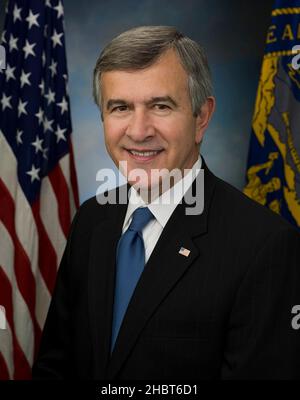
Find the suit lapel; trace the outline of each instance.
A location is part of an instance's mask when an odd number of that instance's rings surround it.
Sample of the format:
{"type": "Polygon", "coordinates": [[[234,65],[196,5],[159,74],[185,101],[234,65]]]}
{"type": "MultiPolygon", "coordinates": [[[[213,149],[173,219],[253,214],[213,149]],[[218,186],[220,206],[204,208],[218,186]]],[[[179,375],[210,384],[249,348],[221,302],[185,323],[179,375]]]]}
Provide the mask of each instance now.
{"type": "MultiPolygon", "coordinates": [[[[132,297],[122,323],[112,356],[109,362],[107,378],[112,380],[117,374],[133,348],[142,330],[158,306],[168,294],[190,266],[199,256],[199,250],[194,243],[193,238],[205,233],[207,229],[207,215],[214,187],[214,177],[207,168],[203,160],[204,169],[205,189],[204,209],[201,215],[185,215],[186,205],[184,201],[178,205],[164,229],[146,265],[132,297]],[[190,253],[188,258],[178,253],[181,247],[189,249],[190,253]]],[[[195,181],[189,190],[195,190],[195,181]]],[[[107,302],[107,298],[101,300],[107,302]]]]}

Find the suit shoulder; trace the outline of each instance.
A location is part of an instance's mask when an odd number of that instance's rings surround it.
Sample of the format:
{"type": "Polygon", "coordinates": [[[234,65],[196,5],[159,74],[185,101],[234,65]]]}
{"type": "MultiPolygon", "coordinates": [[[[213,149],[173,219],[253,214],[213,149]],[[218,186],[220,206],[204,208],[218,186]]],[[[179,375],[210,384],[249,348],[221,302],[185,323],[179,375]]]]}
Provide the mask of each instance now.
{"type": "Polygon", "coordinates": [[[281,216],[272,211],[265,206],[258,203],[251,199],[242,192],[230,184],[217,177],[216,178],[215,199],[216,205],[223,208],[228,215],[231,222],[232,226],[236,225],[242,228],[246,231],[256,231],[257,233],[266,234],[276,231],[287,230],[293,230],[298,233],[295,227],[293,226],[281,216]]]}
{"type": "Polygon", "coordinates": [[[122,185],[124,186],[114,188],[110,190],[94,196],[84,201],[79,208],[77,212],[78,219],[84,219],[88,221],[93,221],[97,222],[100,219],[106,218],[112,210],[116,208],[119,204],[118,205],[119,194],[122,190],[126,190],[126,185],[122,185]]]}

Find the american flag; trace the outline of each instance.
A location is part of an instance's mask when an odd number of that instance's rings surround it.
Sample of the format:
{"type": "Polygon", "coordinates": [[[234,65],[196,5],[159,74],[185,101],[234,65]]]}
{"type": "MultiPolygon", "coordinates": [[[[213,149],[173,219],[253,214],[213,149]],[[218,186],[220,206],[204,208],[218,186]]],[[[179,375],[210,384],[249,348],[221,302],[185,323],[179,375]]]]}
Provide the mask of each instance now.
{"type": "Polygon", "coordinates": [[[182,256],[188,257],[190,253],[190,250],[187,249],[183,247],[181,247],[179,251],[179,254],[184,255],[182,256]]]}
{"type": "Polygon", "coordinates": [[[57,269],[61,258],[72,217],[78,205],[78,195],[71,140],[70,104],[67,89],[67,69],[64,36],[64,12],[61,0],[8,0],[6,8],[5,23],[1,42],[6,50],[6,69],[0,70],[0,305],[5,308],[6,329],[0,329],[0,379],[27,379],[31,377],[31,367],[36,356],[43,327],[55,281],[57,269]]]}

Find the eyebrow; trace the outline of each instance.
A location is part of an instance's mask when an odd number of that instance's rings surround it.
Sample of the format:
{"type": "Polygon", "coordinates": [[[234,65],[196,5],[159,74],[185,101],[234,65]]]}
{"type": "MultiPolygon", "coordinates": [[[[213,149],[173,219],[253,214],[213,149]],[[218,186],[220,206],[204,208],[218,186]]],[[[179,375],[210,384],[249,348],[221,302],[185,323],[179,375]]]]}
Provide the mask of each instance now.
{"type": "MultiPolygon", "coordinates": [[[[177,109],[178,105],[170,96],[160,96],[158,97],[153,97],[146,101],[145,102],[146,105],[148,106],[155,103],[160,102],[167,102],[171,104],[175,107],[176,107],[177,109]]],[[[120,105],[118,106],[125,105],[132,105],[132,103],[129,103],[122,99],[111,99],[107,101],[106,108],[108,110],[115,106],[120,105]]]]}
{"type": "Polygon", "coordinates": [[[107,101],[106,108],[108,110],[112,108],[113,106],[120,105],[125,105],[127,104],[126,101],[125,101],[121,99],[111,99],[107,101]]]}

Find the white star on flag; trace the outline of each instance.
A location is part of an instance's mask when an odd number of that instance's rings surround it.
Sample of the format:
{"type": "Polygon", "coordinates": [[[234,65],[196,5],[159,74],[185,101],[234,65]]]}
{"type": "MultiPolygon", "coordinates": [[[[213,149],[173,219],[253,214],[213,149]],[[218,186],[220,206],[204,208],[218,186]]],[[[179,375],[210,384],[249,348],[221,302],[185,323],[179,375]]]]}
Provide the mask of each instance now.
{"type": "Polygon", "coordinates": [[[60,39],[62,35],[63,37],[63,33],[59,33],[59,35],[55,29],[54,28],[54,33],[52,37],[51,38],[52,42],[53,40],[53,46],[55,49],[56,45],[58,45],[62,46],[62,43],[60,39]]]}
{"type": "Polygon", "coordinates": [[[11,53],[13,49],[18,50],[17,44],[18,38],[14,38],[14,37],[11,33],[9,41],[9,50],[11,53]]]}
{"type": "Polygon", "coordinates": [[[67,141],[66,140],[66,139],[64,135],[64,131],[65,133],[66,129],[61,129],[59,125],[57,127],[57,131],[56,129],[55,134],[57,137],[57,143],[61,140],[67,141]]]}
{"type": "Polygon", "coordinates": [[[39,109],[38,113],[35,114],[35,115],[38,119],[39,125],[42,124],[43,124],[43,119],[44,113],[41,107],[39,107],[39,109]]]}
{"type": "Polygon", "coordinates": [[[57,107],[58,105],[61,109],[61,114],[63,114],[63,113],[68,111],[68,104],[64,96],[62,100],[60,103],[57,103],[57,107]]]}
{"type": "Polygon", "coordinates": [[[18,18],[21,22],[22,21],[21,14],[22,8],[20,7],[19,9],[15,3],[15,6],[13,12],[13,19],[15,23],[18,18]]]}
{"type": "Polygon", "coordinates": [[[49,131],[53,131],[53,129],[51,125],[53,124],[54,120],[48,120],[47,117],[44,117],[43,123],[44,131],[45,132],[49,130],[49,131]]]}
{"type": "Polygon", "coordinates": [[[29,76],[31,75],[31,72],[27,73],[26,74],[24,70],[23,69],[21,75],[20,79],[21,83],[21,87],[22,89],[25,84],[26,84],[30,86],[31,84],[29,80],[29,76]]]}
{"type": "Polygon", "coordinates": [[[35,14],[33,14],[31,10],[29,10],[29,14],[27,18],[26,17],[26,21],[27,21],[29,25],[29,29],[31,29],[33,25],[34,25],[38,27],[39,27],[39,25],[37,21],[37,19],[39,15],[39,13],[35,14]]]}
{"type": "Polygon", "coordinates": [[[26,43],[24,47],[23,48],[23,49],[25,53],[25,60],[29,55],[36,56],[36,54],[35,54],[33,49],[36,45],[36,43],[34,43],[30,44],[28,40],[26,38],[26,43]]]}
{"type": "Polygon", "coordinates": [[[38,151],[44,152],[43,151],[42,145],[43,139],[39,139],[38,134],[35,141],[30,144],[34,147],[35,147],[35,153],[38,153],[38,151]]]}
{"type": "Polygon", "coordinates": [[[50,106],[51,102],[55,102],[55,92],[52,92],[50,88],[49,87],[48,93],[44,95],[45,99],[46,97],[48,101],[48,106],[49,104],[50,106]]]}
{"type": "Polygon", "coordinates": [[[6,108],[12,108],[12,107],[10,103],[11,97],[13,96],[8,96],[8,97],[3,93],[1,101],[2,107],[3,112],[5,109],[6,108]]]}
{"type": "Polygon", "coordinates": [[[40,168],[36,168],[33,163],[32,166],[31,170],[26,172],[27,174],[31,176],[31,183],[35,180],[40,180],[40,178],[38,174],[40,170],[40,168]]]}
{"type": "Polygon", "coordinates": [[[59,18],[64,15],[64,13],[62,3],[60,0],[58,4],[56,7],[52,7],[57,11],[57,18],[59,18]]]}
{"type": "Polygon", "coordinates": [[[19,101],[18,108],[18,115],[19,117],[23,114],[27,115],[27,112],[25,108],[28,102],[26,101],[22,102],[21,98],[19,101]]]}
{"type": "Polygon", "coordinates": [[[57,69],[56,71],[57,66],[57,62],[54,62],[54,60],[52,60],[51,65],[49,67],[50,71],[51,69],[51,73],[52,79],[57,73],[57,69]]]}
{"type": "Polygon", "coordinates": [[[6,79],[7,83],[10,79],[14,79],[15,80],[16,78],[14,74],[15,68],[17,67],[10,67],[10,66],[7,62],[7,66],[5,71],[6,77],[6,79]]]}

